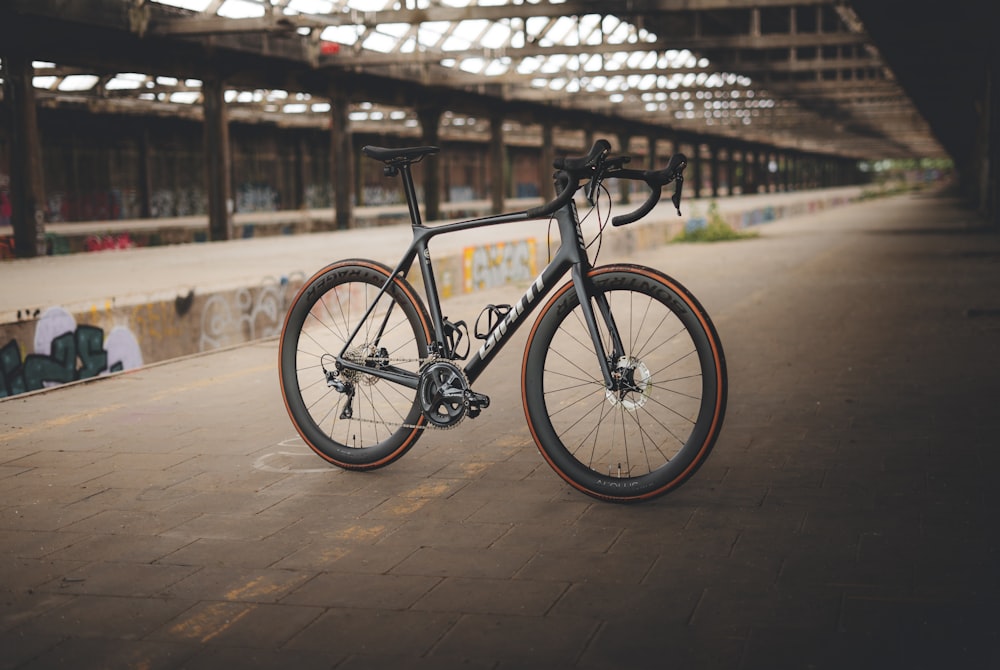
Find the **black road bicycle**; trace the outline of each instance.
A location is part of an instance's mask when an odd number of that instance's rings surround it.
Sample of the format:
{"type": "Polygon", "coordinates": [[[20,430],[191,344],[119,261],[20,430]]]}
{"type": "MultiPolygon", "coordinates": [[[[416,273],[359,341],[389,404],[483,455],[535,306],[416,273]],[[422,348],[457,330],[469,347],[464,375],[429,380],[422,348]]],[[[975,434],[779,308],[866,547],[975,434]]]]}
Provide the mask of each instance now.
{"type": "Polygon", "coordinates": [[[410,166],[439,151],[437,147],[362,148],[364,154],[383,163],[386,177],[401,176],[412,225],[413,240],[395,269],[373,260],[351,259],[334,262],[311,277],[297,294],[287,314],[280,339],[279,372],[284,401],[292,421],[304,441],[326,461],[346,469],[365,470],[387,466],[408,451],[426,428],[452,428],[466,417],[475,418],[491,404],[487,396],[472,389],[476,380],[535,308],[542,307],[530,330],[521,367],[523,406],[530,431],[545,460],[567,482],[585,494],[610,502],[637,502],[660,496],[682,485],[706,459],[722,428],[727,394],[726,364],[717,332],[702,306],[681,284],[657,270],[633,264],[591,265],[574,197],[580,187],[594,206],[608,178],[645,181],[652,193],[637,210],[611,219],[615,227],[643,218],[657,204],[663,186],[675,182],[673,201],[679,212],[686,157],[676,153],[662,171],[625,169],[628,156],[611,156],[607,140],[598,140],[587,156],[555,161],[556,199],[534,209],[427,227],[421,220],[410,166]],[[560,242],[551,260],[514,305],[488,305],[477,319],[474,335],[483,342],[474,353],[465,322],[453,323],[443,316],[428,244],[436,235],[526,220],[555,218],[560,242]],[[405,278],[415,262],[419,264],[427,304],[405,278]]]}

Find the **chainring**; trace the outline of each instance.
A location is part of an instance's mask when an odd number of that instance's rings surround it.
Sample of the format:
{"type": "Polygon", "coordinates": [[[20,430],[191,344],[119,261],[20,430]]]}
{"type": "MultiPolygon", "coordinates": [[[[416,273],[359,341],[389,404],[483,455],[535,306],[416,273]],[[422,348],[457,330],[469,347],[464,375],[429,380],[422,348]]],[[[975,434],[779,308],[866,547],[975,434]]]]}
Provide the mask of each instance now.
{"type": "Polygon", "coordinates": [[[422,411],[430,424],[440,428],[450,428],[458,425],[466,415],[468,408],[467,399],[470,385],[463,371],[452,362],[438,360],[426,364],[421,368],[417,391],[422,411]]]}

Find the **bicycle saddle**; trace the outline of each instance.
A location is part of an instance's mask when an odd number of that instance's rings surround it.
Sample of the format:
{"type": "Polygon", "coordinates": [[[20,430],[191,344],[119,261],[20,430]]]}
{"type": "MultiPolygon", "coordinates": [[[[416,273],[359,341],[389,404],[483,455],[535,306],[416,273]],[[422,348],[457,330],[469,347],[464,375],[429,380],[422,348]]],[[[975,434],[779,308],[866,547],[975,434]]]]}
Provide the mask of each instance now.
{"type": "Polygon", "coordinates": [[[434,146],[426,146],[395,148],[386,148],[367,145],[362,148],[362,152],[367,156],[385,162],[416,161],[421,159],[425,156],[434,154],[439,152],[439,148],[434,146]]]}

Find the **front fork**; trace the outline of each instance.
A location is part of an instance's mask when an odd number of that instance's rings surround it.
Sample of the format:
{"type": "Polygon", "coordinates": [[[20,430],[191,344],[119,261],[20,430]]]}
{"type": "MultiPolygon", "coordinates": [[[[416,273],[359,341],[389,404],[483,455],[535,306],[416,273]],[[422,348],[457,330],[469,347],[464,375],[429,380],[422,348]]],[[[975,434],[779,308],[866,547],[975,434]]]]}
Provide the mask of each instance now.
{"type": "Polygon", "coordinates": [[[621,374],[617,369],[617,363],[612,370],[612,363],[621,360],[625,355],[624,347],[615,321],[604,293],[597,291],[592,280],[586,275],[588,268],[578,262],[572,269],[572,278],[581,309],[590,334],[606,386],[609,391],[617,392],[620,386],[621,374]],[[612,351],[607,353],[594,308],[595,302],[609,339],[612,351]]]}

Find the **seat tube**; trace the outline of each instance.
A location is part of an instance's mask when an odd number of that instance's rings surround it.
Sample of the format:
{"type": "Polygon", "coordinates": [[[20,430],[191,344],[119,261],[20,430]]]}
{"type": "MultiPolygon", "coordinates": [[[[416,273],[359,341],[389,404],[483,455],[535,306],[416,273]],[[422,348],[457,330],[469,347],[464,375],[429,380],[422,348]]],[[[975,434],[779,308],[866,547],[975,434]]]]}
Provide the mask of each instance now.
{"type": "Polygon", "coordinates": [[[427,297],[427,304],[435,334],[435,340],[439,343],[444,343],[443,318],[438,291],[431,258],[426,237],[421,237],[415,242],[420,265],[421,275],[425,288],[425,293],[427,297]]]}

